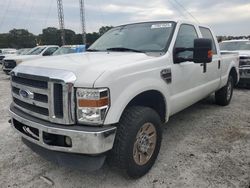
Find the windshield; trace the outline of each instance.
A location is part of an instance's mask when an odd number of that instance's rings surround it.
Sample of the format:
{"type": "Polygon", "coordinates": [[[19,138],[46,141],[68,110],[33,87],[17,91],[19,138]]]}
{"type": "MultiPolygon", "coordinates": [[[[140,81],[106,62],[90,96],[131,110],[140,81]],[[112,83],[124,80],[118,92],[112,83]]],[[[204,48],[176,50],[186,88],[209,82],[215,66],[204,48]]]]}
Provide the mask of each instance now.
{"type": "Polygon", "coordinates": [[[171,37],[175,24],[176,23],[170,22],[153,22],[149,23],[142,23],[120,26],[112,29],[106,33],[95,42],[87,51],[105,51],[109,50],[118,51],[123,49],[123,51],[129,51],[134,50],[132,51],[153,52],[160,52],[164,51],[167,47],[168,42],[170,41],[171,37]]]}
{"type": "Polygon", "coordinates": [[[38,55],[47,47],[36,47],[34,48],[27,53],[26,55],[38,55]]]}
{"type": "Polygon", "coordinates": [[[233,42],[233,41],[231,42],[224,42],[220,43],[220,48],[221,50],[230,51],[248,50],[250,50],[250,41],[239,41],[235,42],[237,41],[233,42]]]}
{"type": "Polygon", "coordinates": [[[61,55],[65,54],[74,53],[75,52],[75,48],[66,47],[62,47],[60,48],[52,54],[55,55],[61,55]]]}

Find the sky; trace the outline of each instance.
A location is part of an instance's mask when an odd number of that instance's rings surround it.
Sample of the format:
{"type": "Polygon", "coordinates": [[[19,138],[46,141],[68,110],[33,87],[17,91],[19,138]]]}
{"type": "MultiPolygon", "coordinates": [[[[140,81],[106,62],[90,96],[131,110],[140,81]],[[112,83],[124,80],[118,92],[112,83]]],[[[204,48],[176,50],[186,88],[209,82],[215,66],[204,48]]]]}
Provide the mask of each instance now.
{"type": "MultiPolygon", "coordinates": [[[[202,24],[209,25],[217,35],[231,35],[235,36],[242,35],[250,35],[250,0],[210,0],[208,1],[200,0],[118,0],[85,0],[86,14],[86,32],[92,32],[97,31],[102,26],[110,25],[115,26],[123,24],[144,21],[152,21],[178,19],[189,20],[194,22],[198,22],[202,24]]],[[[8,32],[10,30],[14,28],[24,28],[35,34],[42,33],[42,29],[50,26],[55,27],[59,27],[58,20],[56,0],[0,0],[0,5],[1,9],[0,14],[0,33],[8,32]]],[[[76,33],[80,33],[81,30],[79,4],[79,0],[63,0],[65,28],[74,30],[76,33]]]]}

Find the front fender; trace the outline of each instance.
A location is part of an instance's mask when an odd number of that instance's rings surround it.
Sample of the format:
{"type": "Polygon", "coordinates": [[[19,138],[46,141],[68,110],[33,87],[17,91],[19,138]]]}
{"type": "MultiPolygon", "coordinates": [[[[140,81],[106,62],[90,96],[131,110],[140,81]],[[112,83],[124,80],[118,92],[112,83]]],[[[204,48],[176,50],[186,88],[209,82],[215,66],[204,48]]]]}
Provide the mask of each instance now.
{"type": "Polygon", "coordinates": [[[131,100],[138,95],[146,91],[153,90],[160,92],[164,97],[165,98],[166,110],[166,121],[168,120],[170,108],[169,108],[168,104],[170,104],[169,99],[169,95],[167,83],[160,79],[146,78],[145,78],[138,81],[134,82],[133,82],[125,86],[121,87],[118,86],[110,88],[111,94],[111,106],[107,114],[104,124],[114,124],[118,122],[119,122],[121,116],[124,110],[131,100]],[[116,88],[118,87],[119,89],[116,88]]]}

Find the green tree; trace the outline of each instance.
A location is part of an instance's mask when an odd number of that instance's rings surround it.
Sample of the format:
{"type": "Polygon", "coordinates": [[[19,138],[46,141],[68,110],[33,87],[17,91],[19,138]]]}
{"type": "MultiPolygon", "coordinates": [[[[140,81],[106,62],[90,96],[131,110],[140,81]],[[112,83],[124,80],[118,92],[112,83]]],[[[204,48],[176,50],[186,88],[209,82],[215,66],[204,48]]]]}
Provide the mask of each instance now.
{"type": "Polygon", "coordinates": [[[102,26],[99,30],[99,34],[100,36],[107,32],[109,30],[113,28],[113,26],[102,26]]]}
{"type": "Polygon", "coordinates": [[[91,33],[87,33],[86,35],[87,41],[87,45],[91,45],[92,44],[100,37],[99,33],[95,32],[91,33]]]}
{"type": "Polygon", "coordinates": [[[41,43],[44,45],[61,45],[60,31],[56,28],[52,27],[48,27],[48,28],[43,29],[41,37],[41,43]]]}
{"type": "Polygon", "coordinates": [[[65,31],[65,42],[67,45],[71,45],[75,44],[74,41],[76,33],[74,31],[67,29],[63,30],[65,31]]]}
{"type": "Polygon", "coordinates": [[[74,37],[74,44],[83,44],[83,41],[82,34],[76,34],[74,37]]]}
{"type": "Polygon", "coordinates": [[[8,47],[15,48],[27,48],[34,47],[36,44],[36,38],[33,34],[28,32],[28,30],[20,29],[14,29],[10,31],[7,37],[8,45],[8,47]]]}
{"type": "Polygon", "coordinates": [[[0,34],[0,48],[5,48],[9,47],[8,38],[9,34],[7,33],[2,33],[4,34],[0,34]]]}

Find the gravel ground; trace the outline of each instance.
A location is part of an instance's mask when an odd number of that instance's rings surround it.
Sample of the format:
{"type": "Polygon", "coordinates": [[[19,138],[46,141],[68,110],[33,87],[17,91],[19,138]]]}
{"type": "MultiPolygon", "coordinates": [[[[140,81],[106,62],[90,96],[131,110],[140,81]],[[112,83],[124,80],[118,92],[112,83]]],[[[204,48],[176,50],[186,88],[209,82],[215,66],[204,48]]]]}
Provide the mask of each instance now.
{"type": "Polygon", "coordinates": [[[9,78],[0,71],[0,91],[1,95],[0,100],[1,109],[0,130],[0,187],[33,187],[37,188],[42,187],[106,187],[110,188],[115,187],[142,187],[146,188],[171,187],[235,187],[250,188],[250,90],[235,90],[231,105],[224,107],[216,106],[213,101],[212,97],[194,105],[171,118],[164,128],[163,139],[160,154],[157,161],[151,171],[141,179],[135,180],[124,178],[121,174],[105,165],[103,168],[95,172],[89,173],[81,171],[57,166],[45,160],[34,153],[24,145],[22,143],[19,136],[15,133],[7,122],[9,118],[8,113],[8,108],[10,100],[9,78]]]}

